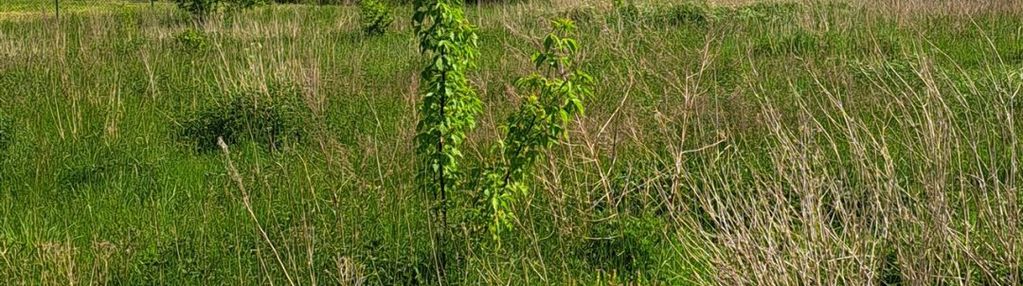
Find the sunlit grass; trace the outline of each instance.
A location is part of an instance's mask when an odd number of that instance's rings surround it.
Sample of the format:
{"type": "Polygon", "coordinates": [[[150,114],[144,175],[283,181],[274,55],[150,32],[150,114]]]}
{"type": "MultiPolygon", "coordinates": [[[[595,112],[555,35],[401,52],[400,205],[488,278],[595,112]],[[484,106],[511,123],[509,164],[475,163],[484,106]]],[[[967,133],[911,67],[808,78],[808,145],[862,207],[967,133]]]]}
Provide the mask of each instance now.
{"type": "MultiPolygon", "coordinates": [[[[598,79],[584,117],[570,127],[570,142],[545,155],[533,181],[535,193],[516,206],[515,236],[505,238],[499,251],[477,240],[488,236],[468,224],[458,224],[460,284],[564,285],[581,284],[864,284],[899,281],[915,284],[1008,284],[1021,278],[1020,190],[1020,95],[1023,84],[1023,20],[1017,6],[949,5],[908,14],[861,3],[699,5],[672,1],[637,1],[636,14],[604,1],[554,1],[468,7],[466,16],[480,26],[480,67],[468,75],[486,107],[465,149],[467,177],[489,157],[505,116],[518,105],[514,79],[531,71],[529,60],[552,18],[569,15],[577,20],[582,68],[598,79]]],[[[0,2],[0,118],[5,118],[6,149],[0,152],[0,284],[288,284],[284,273],[303,284],[407,284],[430,281],[432,264],[428,236],[428,195],[415,191],[412,147],[421,61],[410,25],[411,7],[398,6],[391,30],[378,37],[362,36],[355,6],[278,5],[225,13],[198,27],[168,2],[65,1],[58,23],[47,1],[12,0],[0,2]],[[215,144],[215,137],[228,138],[229,157],[215,144]]],[[[456,193],[453,222],[471,222],[471,193],[456,193]]]]}

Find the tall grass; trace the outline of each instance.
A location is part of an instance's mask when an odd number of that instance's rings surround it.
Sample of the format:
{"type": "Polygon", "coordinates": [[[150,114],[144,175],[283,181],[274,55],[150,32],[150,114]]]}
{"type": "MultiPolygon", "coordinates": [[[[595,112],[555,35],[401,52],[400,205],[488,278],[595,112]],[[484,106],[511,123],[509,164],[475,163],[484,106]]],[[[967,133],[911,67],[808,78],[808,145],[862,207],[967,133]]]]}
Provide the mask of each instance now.
{"type": "MultiPolygon", "coordinates": [[[[529,53],[537,48],[549,19],[568,15],[578,22],[584,69],[600,78],[587,102],[587,118],[570,127],[571,141],[550,151],[532,179],[534,193],[515,204],[517,236],[504,238],[501,250],[483,247],[464,207],[474,194],[454,193],[451,220],[461,227],[450,239],[457,249],[449,282],[461,284],[948,284],[1007,285],[1023,283],[1020,180],[1020,94],[1023,89],[1023,20],[1019,3],[998,0],[944,5],[902,1],[897,3],[700,4],[638,1],[634,15],[604,3],[555,1],[468,7],[465,15],[480,28],[480,68],[468,76],[486,106],[463,149],[467,161],[482,164],[500,135],[497,126],[517,105],[512,80],[530,70],[529,53]]],[[[222,15],[197,28],[170,3],[68,2],[56,22],[47,9],[18,2],[0,4],[0,116],[10,123],[1,131],[10,143],[0,151],[0,284],[412,284],[432,281],[428,225],[428,195],[416,191],[413,147],[420,64],[407,6],[396,7],[393,30],[375,38],[362,35],[355,6],[274,5],[222,15]],[[218,121],[216,109],[239,113],[227,127],[208,129],[212,138],[237,131],[226,152],[204,152],[178,135],[202,113],[218,121]],[[303,134],[285,141],[263,131],[268,125],[303,134]],[[207,44],[193,45],[178,36],[193,29],[207,44]]]]}

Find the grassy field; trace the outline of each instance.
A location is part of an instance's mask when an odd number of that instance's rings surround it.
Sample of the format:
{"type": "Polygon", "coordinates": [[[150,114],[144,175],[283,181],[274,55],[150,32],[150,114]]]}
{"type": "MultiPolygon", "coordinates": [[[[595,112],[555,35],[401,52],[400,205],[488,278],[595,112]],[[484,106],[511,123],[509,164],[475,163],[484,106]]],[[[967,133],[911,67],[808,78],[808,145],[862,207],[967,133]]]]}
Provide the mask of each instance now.
{"type": "MultiPolygon", "coordinates": [[[[1023,4],[1015,1],[899,1],[725,2],[645,1],[614,6],[611,1],[550,0],[466,6],[466,18],[479,27],[480,57],[469,78],[485,107],[463,150],[468,178],[490,160],[505,117],[517,107],[522,92],[513,83],[531,72],[530,54],[538,49],[552,19],[568,17],[576,21],[581,64],[597,81],[585,114],[572,122],[567,140],[545,154],[532,179],[533,191],[513,206],[518,217],[499,245],[473,219],[475,192],[462,190],[452,193],[450,275],[442,284],[543,285],[781,285],[804,284],[1023,285],[1023,142],[1023,4]]],[[[430,196],[417,190],[414,143],[423,56],[418,52],[408,4],[394,7],[396,21],[384,36],[363,35],[356,6],[272,5],[227,12],[197,27],[171,3],[66,0],[58,21],[47,1],[7,0],[0,2],[0,284],[171,284],[298,284],[389,285],[438,284],[429,231],[430,196]],[[229,153],[216,146],[216,137],[226,137],[229,153]]]]}

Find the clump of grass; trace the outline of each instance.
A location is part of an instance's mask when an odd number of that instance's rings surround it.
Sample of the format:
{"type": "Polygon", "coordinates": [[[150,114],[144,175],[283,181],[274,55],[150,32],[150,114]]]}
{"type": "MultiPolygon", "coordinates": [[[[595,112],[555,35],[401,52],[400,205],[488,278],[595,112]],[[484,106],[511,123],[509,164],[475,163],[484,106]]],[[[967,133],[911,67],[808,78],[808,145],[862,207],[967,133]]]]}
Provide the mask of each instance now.
{"type": "MultiPolygon", "coordinates": [[[[159,166],[150,161],[142,155],[132,153],[126,146],[117,144],[113,145],[106,145],[102,143],[100,138],[96,136],[88,136],[73,144],[65,143],[61,147],[66,153],[62,165],[55,173],[56,189],[67,190],[100,189],[129,189],[134,197],[127,197],[125,201],[143,201],[151,195],[161,189],[159,182],[159,166]]],[[[61,193],[63,197],[76,195],[76,193],[61,193]]]]}
{"type": "Polygon", "coordinates": [[[640,19],[649,25],[658,26],[664,25],[671,26],[681,26],[685,25],[698,26],[704,26],[716,21],[737,20],[755,22],[774,22],[784,20],[791,20],[801,11],[802,7],[799,3],[759,3],[737,7],[729,7],[711,6],[706,3],[689,1],[668,5],[661,5],[639,9],[633,4],[621,6],[626,13],[620,12],[618,14],[636,14],[635,18],[640,19]]]}
{"type": "Polygon", "coordinates": [[[704,25],[715,19],[715,11],[705,4],[689,2],[678,4],[659,10],[651,16],[654,20],[659,20],[671,25],[704,25]]]}
{"type": "Polygon", "coordinates": [[[437,278],[433,269],[433,262],[430,258],[430,254],[423,251],[409,251],[396,248],[392,243],[378,239],[369,239],[362,244],[362,254],[357,256],[361,262],[365,264],[366,282],[371,285],[423,285],[437,282],[437,278]]]}
{"type": "Polygon", "coordinates": [[[214,152],[218,150],[217,138],[222,138],[228,144],[250,141],[263,146],[270,150],[277,150],[291,143],[301,142],[306,133],[303,127],[308,120],[309,113],[296,90],[291,88],[272,88],[268,93],[254,92],[244,92],[235,95],[225,102],[209,105],[187,116],[177,131],[177,139],[201,152],[214,152]]]}
{"type": "Polygon", "coordinates": [[[821,53],[827,51],[831,44],[826,37],[803,29],[799,29],[792,33],[779,36],[765,37],[753,49],[753,53],[772,56],[791,55],[805,55],[811,53],[821,53]]]}
{"type": "Polygon", "coordinates": [[[784,19],[791,19],[793,15],[797,14],[802,8],[800,4],[795,2],[789,3],[761,3],[763,2],[731,9],[722,10],[722,16],[732,17],[741,20],[754,21],[770,21],[784,19]]]}
{"type": "Polygon", "coordinates": [[[620,216],[598,221],[592,227],[587,239],[577,251],[580,257],[584,258],[587,263],[593,267],[607,273],[614,273],[632,279],[639,278],[634,276],[638,273],[649,273],[652,268],[656,267],[655,258],[661,247],[661,237],[658,232],[665,224],[663,220],[653,216],[636,216],[621,214],[620,216]]]}
{"type": "Polygon", "coordinates": [[[13,120],[9,118],[3,114],[0,114],[0,159],[6,158],[6,155],[2,155],[14,142],[14,127],[13,120]]]}

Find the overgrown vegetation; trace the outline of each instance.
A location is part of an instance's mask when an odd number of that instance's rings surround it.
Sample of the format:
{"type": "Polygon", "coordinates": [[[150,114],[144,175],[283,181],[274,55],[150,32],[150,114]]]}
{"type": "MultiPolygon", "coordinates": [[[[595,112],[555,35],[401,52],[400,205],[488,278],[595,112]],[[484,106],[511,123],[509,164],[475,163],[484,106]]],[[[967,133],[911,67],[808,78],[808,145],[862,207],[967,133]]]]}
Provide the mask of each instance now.
{"type": "Polygon", "coordinates": [[[306,136],[304,128],[308,122],[306,108],[294,90],[287,88],[275,88],[267,93],[251,92],[236,94],[230,97],[224,102],[213,103],[181,119],[181,126],[177,131],[177,137],[187,145],[203,152],[214,152],[219,150],[217,143],[219,137],[229,145],[244,141],[250,141],[263,146],[268,150],[277,150],[289,143],[298,143],[306,136]]]}
{"type": "Polygon", "coordinates": [[[186,52],[192,53],[204,50],[209,46],[208,40],[205,34],[201,31],[193,28],[189,28],[184,31],[176,36],[176,40],[182,47],[186,52]]]}
{"type": "Polygon", "coordinates": [[[363,31],[368,35],[377,35],[384,34],[394,20],[389,6],[383,2],[376,0],[359,0],[360,15],[361,19],[360,21],[363,31]]]}
{"type": "Polygon", "coordinates": [[[396,21],[380,36],[366,37],[357,1],[293,1],[341,5],[273,5],[250,9],[217,9],[198,24],[171,1],[61,1],[61,21],[52,20],[52,1],[0,0],[0,285],[112,284],[119,285],[269,284],[414,285],[777,285],[810,284],[1015,285],[1022,277],[1020,96],[1023,91],[1023,3],[1000,1],[795,2],[693,1],[499,1],[466,8],[454,1],[391,2],[396,21]],[[573,18],[575,30],[564,20],[552,34],[548,23],[563,17],[573,18]]]}

